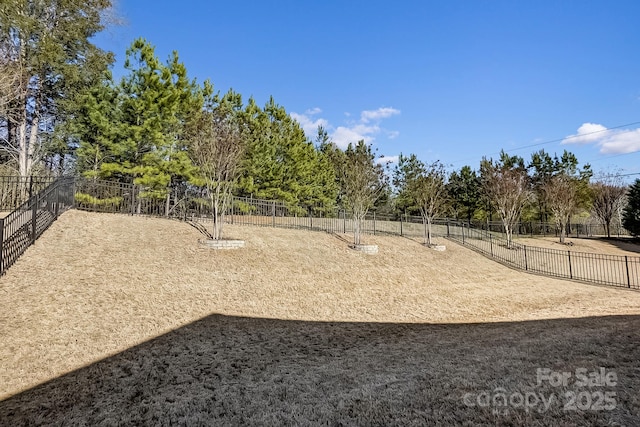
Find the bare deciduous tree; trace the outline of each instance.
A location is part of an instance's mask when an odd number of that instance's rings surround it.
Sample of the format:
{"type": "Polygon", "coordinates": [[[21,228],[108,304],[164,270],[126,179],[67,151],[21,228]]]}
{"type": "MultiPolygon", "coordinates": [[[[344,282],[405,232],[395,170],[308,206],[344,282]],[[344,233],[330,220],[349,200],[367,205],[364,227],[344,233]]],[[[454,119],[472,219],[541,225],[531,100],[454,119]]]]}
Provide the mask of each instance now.
{"type": "Polygon", "coordinates": [[[591,188],[593,197],[592,214],[603,226],[607,237],[611,238],[611,224],[614,218],[620,217],[624,202],[626,191],[626,187],[623,186],[620,178],[615,174],[601,174],[599,178],[592,184],[591,188]]]}
{"type": "Polygon", "coordinates": [[[237,180],[240,170],[241,161],[246,149],[241,127],[231,111],[221,108],[217,108],[210,112],[203,112],[193,121],[191,135],[190,156],[194,165],[199,168],[199,175],[207,189],[210,205],[213,215],[213,232],[212,237],[217,240],[221,239],[225,213],[230,204],[232,192],[237,180]]]}
{"type": "Polygon", "coordinates": [[[530,201],[532,194],[529,177],[522,161],[518,164],[515,164],[514,160],[506,157],[503,152],[504,159],[500,162],[496,162],[484,159],[481,163],[481,180],[483,190],[489,200],[496,208],[501,218],[505,232],[508,248],[512,246],[513,232],[514,228],[518,222],[523,208],[530,201]]]}
{"type": "Polygon", "coordinates": [[[425,245],[432,246],[432,224],[434,219],[442,213],[446,204],[446,172],[444,167],[439,161],[427,166],[422,165],[420,173],[412,179],[408,184],[409,195],[412,195],[420,211],[424,227],[424,241],[425,245]]]}
{"type": "Polygon", "coordinates": [[[383,166],[375,163],[375,157],[370,146],[361,141],[354,145],[350,144],[345,152],[339,170],[342,198],[346,208],[352,212],[354,223],[354,245],[361,245],[361,226],[366,215],[386,189],[388,179],[385,174],[383,166]]]}
{"type": "Polygon", "coordinates": [[[552,213],[557,226],[560,231],[560,243],[565,243],[566,232],[567,226],[571,216],[577,208],[579,200],[576,180],[563,173],[560,173],[548,179],[541,187],[541,191],[546,205],[552,213]]]}

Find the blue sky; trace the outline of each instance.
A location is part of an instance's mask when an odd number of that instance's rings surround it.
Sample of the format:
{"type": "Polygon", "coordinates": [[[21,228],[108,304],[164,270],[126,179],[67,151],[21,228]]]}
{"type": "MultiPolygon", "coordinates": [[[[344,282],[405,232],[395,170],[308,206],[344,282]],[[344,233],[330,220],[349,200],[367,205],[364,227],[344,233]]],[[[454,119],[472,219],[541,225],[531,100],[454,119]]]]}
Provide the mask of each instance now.
{"type": "Polygon", "coordinates": [[[640,173],[640,34],[638,1],[506,1],[492,0],[390,1],[330,0],[218,1],[118,0],[116,13],[125,23],[111,27],[96,39],[97,45],[116,53],[115,75],[121,75],[124,52],[134,38],[143,37],[155,45],[158,56],[164,60],[175,49],[193,78],[211,80],[218,91],[225,92],[230,88],[264,105],[271,96],[302,124],[312,139],[318,124],[323,124],[340,146],[363,138],[385,156],[414,153],[425,162],[440,160],[454,170],[467,164],[476,169],[482,156],[495,156],[502,149],[529,159],[531,152],[544,148],[547,152],[561,154],[565,148],[575,153],[582,163],[590,162],[594,170],[615,170],[624,173],[640,173]]]}

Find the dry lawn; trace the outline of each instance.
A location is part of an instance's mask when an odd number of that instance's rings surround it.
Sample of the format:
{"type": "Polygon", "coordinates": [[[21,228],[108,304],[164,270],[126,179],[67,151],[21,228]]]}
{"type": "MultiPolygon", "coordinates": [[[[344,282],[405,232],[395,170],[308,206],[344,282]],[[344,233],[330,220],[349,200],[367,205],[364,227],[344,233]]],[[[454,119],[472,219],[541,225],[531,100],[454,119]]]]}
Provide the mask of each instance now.
{"type": "Polygon", "coordinates": [[[565,245],[559,243],[559,238],[551,237],[537,237],[529,238],[517,238],[515,241],[521,244],[552,249],[569,250],[579,252],[586,252],[613,255],[640,256],[640,244],[636,241],[630,238],[614,238],[610,239],[600,238],[574,238],[568,237],[565,242],[565,245]]]}
{"type": "Polygon", "coordinates": [[[640,425],[640,367],[640,292],[555,280],[510,270],[448,241],[446,253],[429,250],[412,240],[395,237],[367,236],[366,241],[380,245],[380,253],[372,257],[350,250],[344,241],[330,234],[256,227],[227,226],[226,236],[246,240],[247,247],[238,251],[211,251],[196,244],[201,234],[184,222],[73,211],[65,213],[0,280],[0,399],[0,419],[9,424],[117,424],[410,425],[439,424],[494,425],[640,425]],[[546,412],[521,408],[470,407],[464,404],[464,393],[490,392],[503,387],[507,394],[533,392],[559,398],[546,412]],[[572,382],[560,388],[536,385],[536,368],[573,372],[580,367],[592,371],[600,367],[615,371],[619,379],[615,388],[579,388],[572,382]],[[563,411],[565,392],[617,392],[614,411],[563,411]]]}

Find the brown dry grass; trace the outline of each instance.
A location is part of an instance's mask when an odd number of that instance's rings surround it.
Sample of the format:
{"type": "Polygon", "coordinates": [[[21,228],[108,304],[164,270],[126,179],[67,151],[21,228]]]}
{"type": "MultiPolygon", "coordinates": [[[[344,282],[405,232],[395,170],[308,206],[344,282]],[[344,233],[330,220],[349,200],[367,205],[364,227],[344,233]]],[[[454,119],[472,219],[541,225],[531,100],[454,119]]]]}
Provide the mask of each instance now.
{"type": "Polygon", "coordinates": [[[429,250],[411,240],[394,237],[367,236],[367,242],[380,245],[380,254],[369,256],[350,250],[342,240],[328,234],[254,227],[228,226],[225,235],[246,240],[247,247],[239,251],[211,251],[196,244],[201,235],[187,224],[167,220],[70,211],[64,214],[0,281],[0,336],[3,344],[0,353],[0,417],[16,422],[131,423],[193,423],[217,420],[221,423],[317,424],[503,423],[553,425],[557,420],[575,424],[640,422],[640,404],[633,391],[639,388],[640,293],[544,278],[513,271],[446,241],[446,253],[429,250]],[[561,406],[542,414],[514,410],[498,417],[485,408],[464,407],[462,395],[502,387],[514,390],[530,389],[537,367],[570,370],[600,366],[615,369],[621,379],[619,408],[612,412],[565,413],[561,406]]]}
{"type": "Polygon", "coordinates": [[[630,238],[614,238],[610,239],[600,238],[567,238],[564,245],[559,243],[559,239],[554,237],[536,237],[532,238],[529,237],[525,238],[517,238],[515,241],[521,244],[552,249],[566,250],[604,254],[611,255],[617,255],[640,256],[640,244],[636,241],[630,238]]]}

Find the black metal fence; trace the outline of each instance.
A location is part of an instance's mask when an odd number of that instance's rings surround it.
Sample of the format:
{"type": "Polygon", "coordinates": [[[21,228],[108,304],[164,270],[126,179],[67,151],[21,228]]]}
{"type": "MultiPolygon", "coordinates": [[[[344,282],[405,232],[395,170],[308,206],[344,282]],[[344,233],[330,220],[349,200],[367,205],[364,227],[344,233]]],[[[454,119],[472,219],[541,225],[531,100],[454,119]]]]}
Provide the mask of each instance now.
{"type": "MultiPolygon", "coordinates": [[[[204,189],[186,186],[173,188],[163,193],[152,193],[141,186],[104,181],[75,178],[60,178],[30,198],[0,222],[0,274],[6,270],[51,223],[63,211],[72,207],[82,210],[137,215],[162,216],[206,223],[212,220],[212,213],[204,189]]],[[[508,246],[505,239],[495,235],[499,228],[492,232],[449,220],[438,220],[432,226],[432,234],[453,240],[508,266],[543,275],[640,290],[640,257],[596,254],[542,248],[512,243],[508,246]]],[[[345,210],[310,207],[305,210],[298,206],[292,207],[283,202],[233,197],[225,216],[225,221],[234,224],[302,229],[340,233],[353,233],[355,222],[345,210]]],[[[399,217],[371,212],[361,224],[361,234],[382,234],[421,238],[425,235],[425,225],[420,217],[403,215],[399,217]]],[[[496,224],[486,224],[489,230],[496,224]]],[[[530,231],[521,235],[531,235],[530,231]]],[[[542,224],[541,228],[551,226],[542,224]]]]}
{"type": "Polygon", "coordinates": [[[459,223],[447,223],[447,237],[468,247],[505,265],[533,273],[554,277],[570,279],[599,284],[636,289],[640,289],[640,256],[628,256],[597,254],[545,248],[523,245],[513,242],[509,246],[506,240],[484,230],[475,229],[459,223]]]}
{"type": "Polygon", "coordinates": [[[0,275],[4,274],[9,267],[13,265],[16,261],[57,218],[61,213],[73,206],[74,182],[73,178],[59,178],[31,196],[5,217],[0,219],[0,275]]]}
{"type": "MultiPolygon", "coordinates": [[[[76,178],[75,183],[75,208],[81,210],[137,215],[162,216],[204,222],[211,221],[213,217],[211,208],[205,192],[202,188],[184,186],[167,190],[165,194],[152,193],[137,185],[76,178]]],[[[233,197],[225,214],[225,222],[238,224],[314,230],[341,233],[353,232],[354,222],[344,210],[312,206],[305,208],[298,206],[291,206],[281,201],[265,200],[243,197],[233,197]]],[[[423,233],[421,217],[403,215],[399,218],[389,215],[380,215],[371,211],[362,223],[361,230],[362,234],[376,234],[381,233],[421,237],[423,233]]]]}
{"type": "MultiPolygon", "coordinates": [[[[550,236],[559,237],[560,231],[554,222],[527,221],[518,223],[514,229],[514,234],[518,236],[544,236],[542,237],[550,236]]],[[[604,226],[591,218],[581,222],[569,223],[565,231],[567,236],[579,238],[583,237],[606,236],[606,231],[604,226]]],[[[470,225],[475,228],[498,233],[504,233],[504,228],[501,221],[493,221],[487,222],[473,221],[470,225]]],[[[619,220],[614,220],[610,225],[610,235],[619,237],[630,235],[628,231],[624,228],[619,220]]]]}
{"type": "Polygon", "coordinates": [[[57,179],[53,177],[38,177],[0,176],[0,210],[10,211],[16,209],[32,196],[32,195],[41,191],[57,179]]]}

